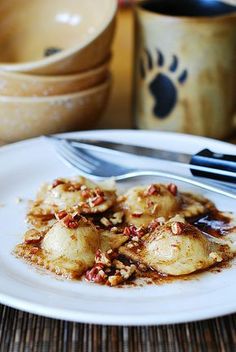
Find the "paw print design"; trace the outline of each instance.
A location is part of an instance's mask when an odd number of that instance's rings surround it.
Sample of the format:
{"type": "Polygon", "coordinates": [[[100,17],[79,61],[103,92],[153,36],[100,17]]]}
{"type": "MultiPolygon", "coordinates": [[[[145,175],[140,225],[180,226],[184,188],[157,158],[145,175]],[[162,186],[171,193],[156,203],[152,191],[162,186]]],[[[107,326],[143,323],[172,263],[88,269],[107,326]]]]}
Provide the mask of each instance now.
{"type": "Polygon", "coordinates": [[[169,66],[165,66],[165,59],[163,54],[158,50],[156,50],[156,56],[155,61],[149,51],[145,50],[144,52],[145,54],[140,63],[140,72],[142,79],[145,79],[148,85],[148,88],[154,99],[155,103],[153,108],[153,112],[154,116],[160,119],[166,118],[171,112],[174,108],[177,102],[178,96],[178,82],[181,86],[186,82],[188,75],[186,68],[178,73],[179,64],[179,60],[177,56],[173,55],[172,59],[169,66]]]}

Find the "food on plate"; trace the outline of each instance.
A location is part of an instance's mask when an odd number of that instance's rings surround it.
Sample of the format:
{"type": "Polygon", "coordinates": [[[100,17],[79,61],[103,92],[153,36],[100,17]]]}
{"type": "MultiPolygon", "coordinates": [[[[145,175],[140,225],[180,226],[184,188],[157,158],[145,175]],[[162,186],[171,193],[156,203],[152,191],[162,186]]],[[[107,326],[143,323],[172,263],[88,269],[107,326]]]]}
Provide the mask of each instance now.
{"type": "Polygon", "coordinates": [[[89,268],[93,265],[96,252],[100,247],[100,236],[98,231],[91,221],[78,214],[68,214],[64,211],[57,214],[58,218],[48,231],[41,231],[34,229],[27,231],[24,237],[24,243],[16,247],[16,254],[22,256],[26,259],[58,274],[64,275],[70,278],[75,278],[80,276],[89,268]]]}
{"type": "Polygon", "coordinates": [[[214,242],[212,239],[210,240],[198,229],[194,226],[186,222],[184,218],[177,216],[162,224],[158,223],[156,227],[151,227],[147,234],[138,239],[136,242],[139,246],[130,246],[130,241],[125,245],[120,247],[119,252],[137,262],[141,262],[159,272],[175,276],[189,274],[193,272],[207,268],[219,262],[221,262],[226,258],[230,258],[231,254],[228,246],[225,246],[214,242]]]}
{"type": "Polygon", "coordinates": [[[180,214],[189,217],[205,213],[213,206],[212,202],[198,195],[194,195],[189,193],[182,193],[178,192],[178,187],[174,184],[165,185],[159,184],[152,184],[147,187],[136,187],[129,189],[125,196],[124,205],[127,223],[137,226],[147,226],[154,219],[160,217],[167,219],[176,214],[180,214]]]}
{"type": "Polygon", "coordinates": [[[199,195],[181,192],[176,185],[172,183],[167,185],[161,184],[142,185],[129,189],[123,194],[118,193],[115,183],[97,184],[83,177],[79,177],[71,179],[60,178],[49,184],[43,185],[28,210],[27,219],[29,228],[25,234],[22,243],[17,245],[14,250],[15,255],[22,258],[28,262],[70,279],[84,279],[90,282],[112,286],[137,285],[141,278],[144,284],[158,276],[162,278],[173,278],[185,276],[229,261],[236,252],[236,222],[233,214],[220,212],[211,201],[199,195]]]}
{"type": "Polygon", "coordinates": [[[177,191],[177,187],[173,184],[167,186],[163,185],[153,184],[147,187],[135,187],[129,190],[128,191],[125,196],[124,206],[126,217],[127,223],[132,224],[136,226],[147,226],[154,218],[161,217],[167,218],[171,216],[177,212],[181,208],[181,203],[179,195],[177,191]]]}
{"type": "Polygon", "coordinates": [[[48,222],[55,219],[55,214],[60,211],[63,210],[70,212],[77,211],[82,214],[90,214],[101,213],[107,210],[115,203],[116,199],[115,191],[113,190],[103,188],[103,189],[91,181],[83,177],[79,177],[72,179],[67,179],[63,178],[57,179],[51,184],[47,184],[43,185],[37,195],[36,199],[30,208],[27,216],[28,222],[37,227],[41,227],[48,224],[48,222]]]}

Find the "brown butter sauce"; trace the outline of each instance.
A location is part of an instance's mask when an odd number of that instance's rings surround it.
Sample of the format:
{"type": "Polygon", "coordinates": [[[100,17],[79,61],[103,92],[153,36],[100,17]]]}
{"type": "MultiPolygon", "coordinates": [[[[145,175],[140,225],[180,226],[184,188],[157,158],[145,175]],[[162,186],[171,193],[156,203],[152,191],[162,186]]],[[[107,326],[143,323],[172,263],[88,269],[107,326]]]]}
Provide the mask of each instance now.
{"type": "Polygon", "coordinates": [[[196,227],[201,231],[206,233],[214,237],[219,238],[223,236],[231,230],[233,230],[235,227],[230,226],[231,218],[223,214],[216,209],[212,211],[197,218],[192,218],[188,219],[189,222],[196,227]]]}

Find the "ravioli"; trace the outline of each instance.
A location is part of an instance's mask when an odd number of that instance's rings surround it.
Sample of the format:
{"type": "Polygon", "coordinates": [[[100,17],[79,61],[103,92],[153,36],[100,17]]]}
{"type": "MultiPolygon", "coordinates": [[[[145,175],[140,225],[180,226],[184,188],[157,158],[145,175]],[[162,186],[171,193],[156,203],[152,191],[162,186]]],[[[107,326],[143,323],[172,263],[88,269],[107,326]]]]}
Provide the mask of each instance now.
{"type": "Polygon", "coordinates": [[[154,219],[160,217],[168,218],[175,214],[179,209],[181,204],[179,195],[177,193],[177,188],[172,184],[167,186],[160,184],[153,184],[147,187],[135,187],[129,190],[125,195],[124,207],[126,216],[127,223],[137,226],[147,226],[154,219]]]}
{"type": "Polygon", "coordinates": [[[44,185],[38,193],[36,201],[34,202],[29,210],[27,218],[29,223],[37,227],[41,227],[46,226],[49,222],[55,218],[55,213],[64,210],[68,212],[78,211],[82,214],[93,214],[105,212],[107,210],[116,202],[116,194],[114,190],[101,188],[96,184],[83,177],[79,177],[74,179],[68,179],[62,178],[55,180],[51,185],[44,185]]]}
{"type": "Polygon", "coordinates": [[[117,249],[126,242],[129,238],[129,237],[123,234],[112,233],[109,231],[102,231],[101,234],[101,244],[100,248],[102,252],[106,252],[107,251],[110,249],[114,250],[117,249]]]}
{"type": "Polygon", "coordinates": [[[209,200],[205,198],[202,196],[190,193],[186,193],[182,192],[181,195],[181,208],[179,212],[181,215],[187,218],[195,217],[216,209],[214,204],[209,200]]]}
{"type": "Polygon", "coordinates": [[[194,217],[206,213],[215,206],[207,199],[199,195],[195,195],[190,193],[185,193],[179,192],[177,187],[173,184],[166,185],[158,184],[153,184],[147,187],[135,187],[131,189],[126,193],[123,205],[125,210],[126,220],[129,225],[142,226],[147,226],[154,218],[163,218],[167,220],[177,213],[182,215],[185,217],[194,217]]]}
{"type": "Polygon", "coordinates": [[[24,234],[23,242],[15,247],[14,254],[29,263],[43,268],[58,275],[71,279],[85,278],[89,282],[111,286],[135,283],[136,278],[143,277],[140,272],[142,266],[149,274],[154,272],[164,277],[188,275],[201,270],[205,270],[222,262],[230,260],[236,252],[236,225],[235,214],[221,213],[210,200],[196,194],[181,192],[175,184],[153,184],[146,186],[133,187],[124,194],[117,194],[114,184],[96,184],[83,177],[79,177],[71,179],[62,178],[55,180],[52,184],[41,187],[36,199],[31,205],[27,215],[29,230],[24,234]]]}
{"type": "Polygon", "coordinates": [[[15,254],[24,258],[30,262],[35,263],[49,270],[71,278],[80,276],[89,268],[93,265],[96,252],[100,246],[100,236],[98,231],[90,221],[79,215],[72,216],[68,214],[61,219],[57,221],[46,233],[32,230],[28,231],[24,238],[24,243],[17,246],[15,250],[15,254]]]}
{"type": "Polygon", "coordinates": [[[176,276],[183,275],[207,268],[232,256],[228,247],[209,240],[194,226],[186,223],[184,219],[180,217],[171,219],[163,225],[157,227],[152,231],[141,238],[137,246],[133,245],[129,242],[124,246],[120,247],[119,252],[127,256],[133,260],[140,262],[155,270],[164,274],[176,276]]]}

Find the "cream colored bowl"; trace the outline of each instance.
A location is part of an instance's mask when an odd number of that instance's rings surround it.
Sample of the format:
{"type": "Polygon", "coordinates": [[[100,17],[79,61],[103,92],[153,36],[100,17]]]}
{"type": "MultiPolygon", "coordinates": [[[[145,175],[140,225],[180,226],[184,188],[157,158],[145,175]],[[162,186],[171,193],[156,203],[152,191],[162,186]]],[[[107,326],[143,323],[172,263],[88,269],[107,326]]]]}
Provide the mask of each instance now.
{"type": "Polygon", "coordinates": [[[109,61],[108,61],[97,68],[82,73],[54,76],[49,76],[33,75],[10,72],[4,71],[0,71],[0,95],[9,96],[19,96],[23,97],[26,96],[30,97],[39,96],[48,96],[66,94],[85,90],[104,82],[108,75],[109,61]]]}
{"type": "Polygon", "coordinates": [[[115,17],[117,9],[117,0],[58,0],[54,1],[44,0],[3,0],[0,4],[0,69],[17,72],[24,72],[51,75],[63,74],[79,72],[87,70],[96,66],[103,62],[109,53],[114,31],[115,17]],[[45,52],[51,49],[59,49],[62,50],[49,56],[45,57],[45,52]]]}
{"type": "Polygon", "coordinates": [[[110,76],[104,83],[88,90],[80,92],[64,95],[48,97],[22,97],[10,97],[0,96],[0,139],[6,142],[10,142],[45,134],[61,132],[72,130],[85,129],[90,128],[100,116],[107,105],[111,83],[110,76]]]}

